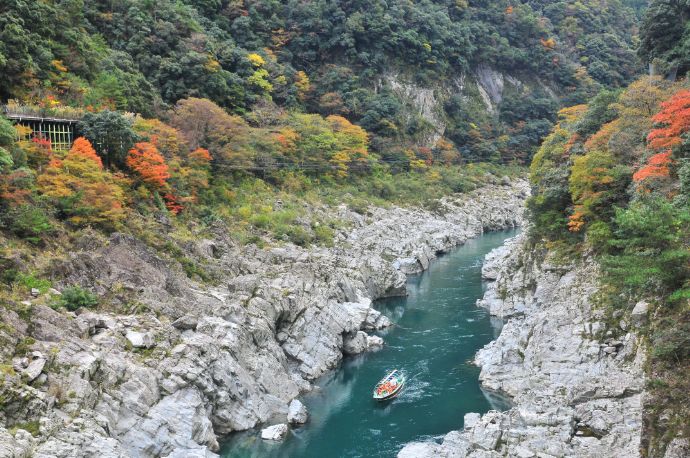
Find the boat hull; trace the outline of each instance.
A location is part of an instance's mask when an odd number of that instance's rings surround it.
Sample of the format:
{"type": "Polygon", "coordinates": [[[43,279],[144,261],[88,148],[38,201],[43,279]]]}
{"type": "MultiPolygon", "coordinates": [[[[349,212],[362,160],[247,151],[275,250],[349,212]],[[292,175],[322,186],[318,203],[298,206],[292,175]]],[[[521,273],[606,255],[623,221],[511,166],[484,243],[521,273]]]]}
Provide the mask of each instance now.
{"type": "Polygon", "coordinates": [[[403,381],[394,392],[385,396],[381,397],[376,397],[378,396],[374,395],[374,400],[381,402],[393,399],[397,397],[400,394],[404,387],[405,383],[403,381]]]}

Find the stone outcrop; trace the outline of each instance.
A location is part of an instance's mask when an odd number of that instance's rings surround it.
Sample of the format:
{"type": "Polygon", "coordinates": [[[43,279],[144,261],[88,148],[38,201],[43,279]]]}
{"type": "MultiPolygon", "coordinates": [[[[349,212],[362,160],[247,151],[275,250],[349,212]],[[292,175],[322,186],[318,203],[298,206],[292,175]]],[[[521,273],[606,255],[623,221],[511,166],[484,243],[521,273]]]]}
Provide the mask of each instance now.
{"type": "Polygon", "coordinates": [[[288,412],[287,419],[290,424],[303,424],[307,422],[308,418],[308,412],[306,406],[298,400],[294,399],[290,404],[288,408],[288,412]]]}
{"type": "Polygon", "coordinates": [[[262,429],[261,434],[261,438],[265,440],[280,441],[284,439],[288,433],[289,429],[287,424],[278,424],[262,429]]]}
{"type": "Polygon", "coordinates": [[[481,368],[480,380],[484,388],[511,396],[513,407],[505,412],[492,411],[482,416],[471,414],[465,418],[464,430],[448,433],[441,443],[417,443],[408,445],[400,452],[399,457],[494,457],[505,456],[526,457],[549,456],[571,457],[638,456],[641,430],[645,351],[636,335],[619,327],[607,327],[602,313],[593,306],[590,298],[597,288],[598,268],[593,262],[585,261],[570,265],[560,265],[552,254],[538,260],[526,246],[525,237],[518,237],[488,255],[483,271],[485,277],[493,280],[479,305],[488,308],[493,315],[508,319],[498,338],[477,353],[475,361],[481,368]]]}
{"type": "Polygon", "coordinates": [[[401,69],[390,68],[381,75],[376,85],[376,91],[386,86],[403,102],[401,113],[406,122],[415,122],[415,136],[421,144],[432,148],[446,133],[447,127],[453,124],[444,106],[450,101],[459,100],[472,111],[472,115],[475,119],[496,116],[502,101],[511,94],[522,93],[526,91],[544,93],[555,101],[560,99],[556,93],[535,76],[518,72],[514,74],[506,73],[483,62],[469,71],[460,73],[454,77],[427,83],[420,83],[418,78],[401,69]],[[416,121],[420,118],[425,121],[422,125],[416,121]]]}
{"type": "Polygon", "coordinates": [[[371,208],[363,215],[344,208],[314,208],[312,212],[326,214],[345,222],[333,248],[317,247],[305,249],[287,243],[263,249],[253,246],[238,246],[225,226],[218,224],[189,242],[177,242],[186,259],[202,267],[214,281],[210,285],[188,279],[178,262],[128,235],[115,233],[108,239],[88,229],[74,244],[76,249],[53,266],[57,288],[78,284],[105,298],[108,307],[97,312],[57,312],[36,302],[26,322],[10,310],[0,310],[3,323],[12,324],[12,334],[0,326],[0,339],[16,345],[23,339],[31,350],[46,355],[44,367],[30,369],[34,382],[21,381],[21,375],[6,376],[0,390],[4,404],[0,414],[0,457],[91,457],[215,456],[220,436],[267,422],[286,423],[291,401],[311,389],[311,380],[337,367],[345,354],[379,347],[383,341],[369,334],[390,324],[389,320],[371,307],[372,299],[405,293],[405,274],[424,270],[432,259],[486,230],[514,227],[521,223],[523,204],[528,192],[527,182],[495,179],[495,184],[464,194],[440,199],[431,209],[371,208]],[[36,438],[24,430],[30,421],[37,430],[36,438]]]}

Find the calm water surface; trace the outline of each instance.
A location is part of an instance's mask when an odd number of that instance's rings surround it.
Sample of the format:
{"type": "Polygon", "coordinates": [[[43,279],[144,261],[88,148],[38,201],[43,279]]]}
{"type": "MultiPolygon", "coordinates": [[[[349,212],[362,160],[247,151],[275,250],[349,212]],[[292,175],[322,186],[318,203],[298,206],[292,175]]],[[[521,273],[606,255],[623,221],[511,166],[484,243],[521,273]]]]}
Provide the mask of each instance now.
{"type": "Polygon", "coordinates": [[[409,297],[383,300],[376,302],[377,308],[391,318],[396,325],[380,334],[387,342],[383,350],[346,359],[339,370],[318,380],[319,389],[302,399],[310,411],[310,421],[304,427],[293,429],[284,443],[270,443],[260,439],[258,430],[235,434],[226,442],[221,453],[224,458],[267,457],[394,457],[405,443],[416,440],[433,438],[462,427],[464,414],[470,412],[484,413],[492,408],[502,409],[506,407],[500,400],[488,398],[481,390],[478,381],[479,369],[470,363],[476,351],[495,338],[501,322],[492,321],[487,312],[476,307],[475,301],[482,296],[484,288],[480,273],[483,256],[516,232],[507,231],[489,234],[469,241],[462,247],[434,261],[428,271],[408,279],[409,297]],[[376,403],[371,399],[372,388],[388,371],[395,368],[405,371],[408,376],[407,387],[397,399],[384,404],[376,403]]]}

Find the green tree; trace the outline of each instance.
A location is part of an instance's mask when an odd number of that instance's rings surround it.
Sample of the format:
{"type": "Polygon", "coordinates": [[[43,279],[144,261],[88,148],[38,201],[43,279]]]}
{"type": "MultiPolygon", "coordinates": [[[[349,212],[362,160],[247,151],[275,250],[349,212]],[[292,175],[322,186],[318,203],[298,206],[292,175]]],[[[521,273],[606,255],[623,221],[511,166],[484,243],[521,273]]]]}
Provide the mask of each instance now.
{"type": "Polygon", "coordinates": [[[628,297],[636,298],[670,294],[684,287],[690,278],[690,250],[687,245],[690,234],[690,212],[688,207],[676,207],[665,199],[652,196],[633,202],[629,208],[616,210],[614,236],[610,243],[612,250],[610,254],[604,258],[604,265],[611,281],[625,291],[628,297]]]}
{"type": "Polygon", "coordinates": [[[87,113],[79,123],[77,128],[82,135],[91,142],[106,166],[115,166],[121,168],[125,167],[125,161],[128,152],[138,140],[138,137],[133,129],[133,120],[117,112],[106,110],[96,113],[87,113]]]}
{"type": "Polygon", "coordinates": [[[648,62],[662,67],[657,70],[663,73],[669,72],[675,76],[676,72],[683,76],[690,67],[690,55],[688,47],[690,36],[690,27],[688,26],[690,18],[690,4],[685,0],[652,0],[645,14],[640,33],[639,55],[648,62]]]}

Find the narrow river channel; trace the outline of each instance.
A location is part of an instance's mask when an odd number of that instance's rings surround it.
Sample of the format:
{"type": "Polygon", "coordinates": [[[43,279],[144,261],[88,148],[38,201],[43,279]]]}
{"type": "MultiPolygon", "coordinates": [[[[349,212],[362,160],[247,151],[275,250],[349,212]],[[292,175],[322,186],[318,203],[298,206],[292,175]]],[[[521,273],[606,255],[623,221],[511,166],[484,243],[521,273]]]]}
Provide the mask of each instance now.
{"type": "Polygon", "coordinates": [[[491,320],[486,310],[476,308],[475,301],[483,295],[484,285],[481,278],[481,267],[484,256],[507,238],[515,235],[515,230],[487,234],[469,241],[465,245],[434,261],[426,273],[408,278],[408,297],[377,301],[377,308],[391,318],[395,325],[381,334],[387,344],[382,350],[346,359],[339,370],[318,380],[316,390],[302,398],[310,413],[310,423],[293,430],[283,443],[272,443],[260,440],[257,430],[234,434],[224,446],[221,454],[224,458],[303,457],[325,458],[356,457],[394,457],[406,442],[430,439],[462,427],[464,414],[470,412],[484,413],[492,408],[504,409],[499,400],[491,400],[482,392],[478,381],[479,369],[470,363],[476,351],[495,338],[501,324],[491,320]],[[372,388],[381,377],[394,367],[407,373],[408,385],[398,398],[388,403],[376,404],[371,397],[372,388]]]}

